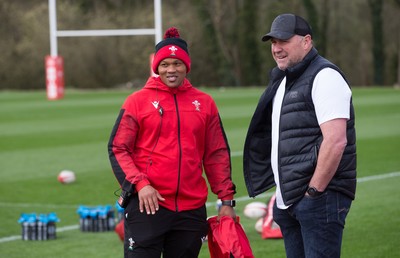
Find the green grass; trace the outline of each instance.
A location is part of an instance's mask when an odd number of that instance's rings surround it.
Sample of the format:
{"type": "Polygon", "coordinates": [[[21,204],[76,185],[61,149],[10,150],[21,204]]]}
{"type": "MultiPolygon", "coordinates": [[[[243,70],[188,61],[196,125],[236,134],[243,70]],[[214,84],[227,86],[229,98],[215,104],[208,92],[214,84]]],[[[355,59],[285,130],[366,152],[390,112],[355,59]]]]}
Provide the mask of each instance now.
{"type": "MultiPolygon", "coordinates": [[[[107,153],[107,141],[122,102],[129,93],[128,91],[76,91],[68,90],[64,99],[56,101],[48,101],[44,92],[0,92],[0,257],[14,258],[27,257],[33,258],[54,257],[67,258],[84,257],[122,257],[122,243],[114,232],[100,233],[84,233],[76,229],[58,232],[58,240],[40,242],[16,240],[4,241],[5,237],[20,236],[20,226],[17,222],[20,214],[24,212],[45,213],[55,211],[61,220],[56,226],[60,229],[73,225],[78,225],[78,216],[75,212],[79,205],[114,204],[116,199],[113,193],[118,187],[109,165],[107,153]],[[74,170],[78,179],[74,184],[62,185],[57,181],[57,174],[64,169],[74,170]]],[[[394,257],[399,255],[398,242],[400,235],[400,208],[398,199],[400,179],[399,172],[388,178],[388,173],[400,171],[400,90],[386,88],[353,88],[353,97],[356,113],[357,144],[358,152],[358,177],[362,180],[358,183],[356,197],[346,223],[342,253],[342,257],[394,257]],[[381,179],[370,176],[383,175],[381,179]]],[[[285,257],[283,240],[262,240],[254,228],[255,221],[244,217],[242,211],[246,204],[254,200],[247,197],[242,174],[242,159],[241,155],[244,139],[251,116],[263,88],[236,88],[234,89],[207,89],[218,104],[233,155],[233,178],[238,188],[237,198],[239,199],[237,210],[257,258],[270,257],[285,257]]],[[[209,257],[207,245],[203,245],[200,257],[209,257]]],[[[215,209],[212,204],[208,209],[209,215],[215,215],[215,209]]],[[[266,201],[268,197],[264,194],[256,200],[266,201]]],[[[211,194],[208,202],[213,203],[216,197],[211,194]]]]}

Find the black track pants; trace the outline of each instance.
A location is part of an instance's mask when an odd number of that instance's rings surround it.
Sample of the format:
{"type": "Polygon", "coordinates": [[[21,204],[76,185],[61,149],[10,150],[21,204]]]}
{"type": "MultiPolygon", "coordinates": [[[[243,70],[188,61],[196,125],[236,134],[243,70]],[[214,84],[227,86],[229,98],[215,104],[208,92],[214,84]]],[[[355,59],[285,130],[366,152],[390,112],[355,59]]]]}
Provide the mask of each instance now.
{"type": "Polygon", "coordinates": [[[164,258],[197,258],[202,244],[202,238],[206,236],[208,229],[208,225],[206,219],[207,215],[205,206],[195,210],[178,212],[168,210],[162,207],[153,215],[149,215],[139,212],[138,198],[135,194],[125,210],[125,219],[124,258],[160,258],[162,253],[164,258]]]}

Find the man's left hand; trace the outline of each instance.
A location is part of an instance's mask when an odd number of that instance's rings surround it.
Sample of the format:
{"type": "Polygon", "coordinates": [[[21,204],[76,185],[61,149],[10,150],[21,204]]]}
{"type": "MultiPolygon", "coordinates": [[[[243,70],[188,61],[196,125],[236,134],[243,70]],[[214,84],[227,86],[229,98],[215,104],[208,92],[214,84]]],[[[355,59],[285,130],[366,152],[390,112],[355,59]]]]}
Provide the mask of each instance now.
{"type": "Polygon", "coordinates": [[[236,214],[234,208],[230,206],[222,205],[220,208],[218,215],[218,219],[223,216],[228,216],[235,220],[236,222],[236,214]]]}

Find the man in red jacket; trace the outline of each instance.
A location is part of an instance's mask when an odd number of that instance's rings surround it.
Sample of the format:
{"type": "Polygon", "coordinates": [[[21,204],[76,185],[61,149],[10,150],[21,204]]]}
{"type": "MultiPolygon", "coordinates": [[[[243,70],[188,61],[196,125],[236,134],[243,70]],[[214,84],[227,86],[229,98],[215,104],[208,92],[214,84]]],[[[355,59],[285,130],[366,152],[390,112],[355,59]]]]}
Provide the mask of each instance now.
{"type": "Polygon", "coordinates": [[[169,28],[166,33],[163,40],[157,44],[152,68],[157,77],[150,77],[143,88],[129,95],[122,107],[112,132],[108,146],[110,161],[115,175],[122,188],[127,185],[131,186],[132,194],[125,210],[125,238],[124,245],[125,257],[158,258],[163,254],[164,258],[197,257],[202,244],[202,239],[208,232],[206,209],[205,205],[209,189],[203,176],[204,170],[212,191],[222,200],[223,205],[219,212],[219,216],[229,216],[235,219],[234,203],[235,186],[231,178],[230,150],[216,104],[210,96],[193,87],[186,76],[190,69],[191,62],[185,41],[181,39],[176,28],[169,28]]]}

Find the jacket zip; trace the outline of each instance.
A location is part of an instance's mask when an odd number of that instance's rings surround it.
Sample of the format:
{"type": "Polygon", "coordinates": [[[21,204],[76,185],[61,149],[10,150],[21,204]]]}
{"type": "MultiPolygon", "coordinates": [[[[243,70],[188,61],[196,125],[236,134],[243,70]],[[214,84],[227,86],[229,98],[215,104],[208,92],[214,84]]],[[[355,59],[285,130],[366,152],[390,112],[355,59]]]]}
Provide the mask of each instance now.
{"type": "Polygon", "coordinates": [[[178,126],[178,147],[179,151],[178,168],[178,176],[177,181],[178,179],[176,192],[175,199],[175,209],[177,213],[179,210],[178,204],[178,200],[180,184],[181,163],[182,155],[181,144],[181,140],[180,121],[179,110],[177,101],[176,94],[174,94],[174,98],[176,110],[178,126]]]}

